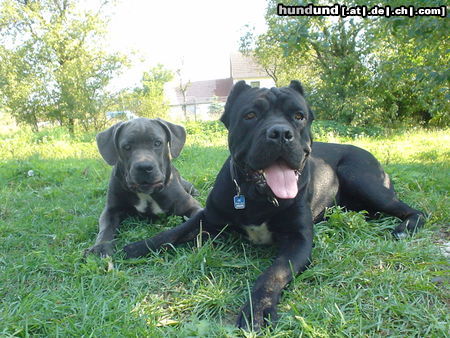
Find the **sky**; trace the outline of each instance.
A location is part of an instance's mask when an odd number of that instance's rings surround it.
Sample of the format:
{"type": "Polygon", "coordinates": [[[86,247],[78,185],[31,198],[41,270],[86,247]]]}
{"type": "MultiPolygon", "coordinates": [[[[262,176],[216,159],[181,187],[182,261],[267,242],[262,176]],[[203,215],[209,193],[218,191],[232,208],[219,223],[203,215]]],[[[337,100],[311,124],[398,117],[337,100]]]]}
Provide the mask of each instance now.
{"type": "Polygon", "coordinates": [[[231,0],[227,1],[213,0],[178,0],[166,1],[144,0],[119,0],[114,8],[110,21],[108,39],[109,49],[130,55],[134,66],[113,82],[112,87],[116,90],[137,85],[141,79],[142,73],[158,63],[162,64],[172,71],[182,68],[185,80],[193,81],[224,78],[229,77],[229,57],[231,52],[239,50],[239,40],[245,31],[245,24],[254,27],[257,34],[265,31],[265,23],[264,16],[267,2],[263,0],[231,0]]]}

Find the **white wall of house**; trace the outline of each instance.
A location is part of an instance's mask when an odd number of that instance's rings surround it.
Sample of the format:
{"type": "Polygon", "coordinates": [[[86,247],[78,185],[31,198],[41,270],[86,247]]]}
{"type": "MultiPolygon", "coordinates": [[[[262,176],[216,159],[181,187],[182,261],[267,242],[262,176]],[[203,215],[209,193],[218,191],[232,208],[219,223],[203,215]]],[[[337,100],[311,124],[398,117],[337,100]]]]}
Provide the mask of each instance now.
{"type": "MultiPolygon", "coordinates": [[[[196,120],[199,121],[216,120],[218,117],[218,115],[210,114],[209,111],[210,103],[199,103],[195,105],[193,104],[187,104],[186,108],[188,120],[192,121],[196,120]]],[[[171,120],[185,120],[184,112],[181,105],[170,106],[169,115],[171,120]]],[[[220,103],[223,105],[225,103],[220,103]]]]}
{"type": "Polygon", "coordinates": [[[275,86],[275,83],[272,78],[268,77],[269,78],[245,78],[239,79],[233,78],[233,82],[234,84],[237,82],[241,80],[245,80],[248,85],[252,85],[252,83],[259,83],[259,88],[270,88],[275,86]]]}
{"type": "MultiPolygon", "coordinates": [[[[206,98],[200,98],[198,103],[194,104],[195,99],[187,98],[187,102],[189,102],[186,107],[187,111],[187,117],[190,122],[195,120],[199,121],[216,120],[221,114],[210,114],[209,111],[211,103],[209,102],[201,102],[206,98]]],[[[169,87],[167,85],[165,93],[170,102],[176,103],[171,105],[170,104],[169,118],[174,121],[185,121],[185,116],[181,104],[178,104],[176,95],[175,94],[175,86],[169,87]]],[[[261,88],[270,88],[275,86],[274,81],[269,77],[257,77],[253,78],[233,78],[233,84],[241,80],[245,80],[247,84],[261,88]]],[[[223,107],[226,102],[220,102],[223,107]]]]}

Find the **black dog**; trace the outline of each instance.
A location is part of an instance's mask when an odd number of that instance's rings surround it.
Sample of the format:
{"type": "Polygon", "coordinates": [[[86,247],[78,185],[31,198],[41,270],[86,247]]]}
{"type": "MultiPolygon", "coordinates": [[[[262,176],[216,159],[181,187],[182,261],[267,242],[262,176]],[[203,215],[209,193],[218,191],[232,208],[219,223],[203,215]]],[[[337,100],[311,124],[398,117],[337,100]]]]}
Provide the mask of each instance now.
{"type": "Polygon", "coordinates": [[[247,234],[250,240],[261,244],[273,242],[278,243],[279,253],[273,263],[257,280],[252,291],[251,298],[242,309],[237,321],[238,327],[259,329],[268,319],[275,320],[277,316],[276,307],[282,290],[295,274],[306,269],[310,262],[313,240],[313,223],[322,219],[325,209],[336,204],[355,210],[366,210],[370,213],[382,212],[399,218],[404,221],[394,229],[394,234],[400,238],[407,232],[413,232],[424,224],[424,218],[421,212],[410,207],[396,198],[392,184],[378,162],[369,152],[350,145],[318,143],[312,144],[310,127],[314,117],[305,100],[302,85],[297,81],[292,81],[288,87],[265,89],[251,88],[242,81],[235,85],[229,97],[221,120],[229,130],[229,147],[231,155],[222,168],[207,201],[206,208],[181,225],[149,239],[127,245],[124,249],[127,257],[142,256],[168,243],[177,244],[193,239],[199,232],[201,221],[203,230],[215,234],[227,227],[247,234]]]}
{"type": "Polygon", "coordinates": [[[171,162],[171,158],[176,158],[180,153],[187,137],[183,127],[158,119],[139,118],[126,122],[121,122],[98,134],[97,143],[100,153],[107,163],[114,166],[111,176],[108,192],[107,202],[99,221],[99,233],[94,246],[86,250],[86,254],[93,253],[103,256],[110,256],[113,252],[113,240],[117,229],[123,219],[130,215],[139,215],[151,218],[162,213],[166,213],[189,217],[200,210],[200,204],[191,196],[197,193],[192,184],[183,179],[171,162]]]}

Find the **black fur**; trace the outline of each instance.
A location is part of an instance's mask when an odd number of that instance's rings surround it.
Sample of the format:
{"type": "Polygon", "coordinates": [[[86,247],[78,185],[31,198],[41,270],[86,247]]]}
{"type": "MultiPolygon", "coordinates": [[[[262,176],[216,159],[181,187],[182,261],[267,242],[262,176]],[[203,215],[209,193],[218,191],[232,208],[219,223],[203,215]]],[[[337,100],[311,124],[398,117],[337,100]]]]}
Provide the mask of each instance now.
{"type": "Polygon", "coordinates": [[[251,88],[243,82],[238,82],[230,94],[221,119],[229,131],[229,146],[231,157],[224,164],[208,197],[205,209],[183,224],[149,239],[127,245],[124,249],[127,257],[141,256],[166,244],[177,244],[194,239],[201,229],[211,234],[218,234],[224,229],[247,233],[252,238],[250,229],[268,230],[271,237],[253,237],[257,242],[271,239],[278,244],[278,254],[272,265],[259,276],[252,289],[251,298],[243,307],[237,321],[238,327],[258,329],[277,318],[276,308],[282,290],[294,275],[304,270],[310,264],[313,241],[313,223],[321,220],[325,209],[336,204],[355,210],[366,210],[372,213],[381,212],[401,218],[403,222],[394,229],[394,235],[400,237],[421,227],[424,222],[423,214],[398,200],[388,176],[374,157],[368,151],[349,145],[312,143],[310,127],[314,117],[304,98],[304,91],[299,81],[292,81],[288,87],[265,89],[251,88]],[[298,192],[295,198],[278,199],[278,206],[248,177],[272,165],[276,161],[282,161],[291,168],[302,172],[298,180],[298,192]],[[233,200],[237,190],[230,173],[235,171],[241,194],[246,197],[245,210],[234,209],[233,200]],[[283,130],[283,137],[272,136],[283,130]],[[232,156],[234,169],[229,167],[232,156]]]}

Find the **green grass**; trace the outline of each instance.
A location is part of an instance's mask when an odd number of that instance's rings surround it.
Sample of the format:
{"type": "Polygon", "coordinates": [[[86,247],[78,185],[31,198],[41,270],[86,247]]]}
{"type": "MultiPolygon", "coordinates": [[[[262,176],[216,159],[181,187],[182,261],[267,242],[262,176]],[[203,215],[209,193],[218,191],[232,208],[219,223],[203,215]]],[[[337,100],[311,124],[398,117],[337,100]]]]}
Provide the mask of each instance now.
{"type": "MultiPolygon", "coordinates": [[[[0,336],[39,337],[57,336],[132,337],[203,337],[253,336],[234,328],[234,321],[255,279],[270,263],[275,252],[274,248],[253,245],[235,236],[206,240],[154,253],[144,259],[125,261],[117,253],[113,258],[116,269],[108,272],[108,262],[94,257],[82,260],[82,251],[93,244],[97,230],[97,220],[104,205],[110,169],[98,155],[92,134],[72,139],[61,129],[33,134],[27,131],[9,131],[0,135],[0,336]],[[34,170],[34,176],[26,175],[29,170],[34,170]]],[[[430,215],[426,227],[415,236],[401,241],[392,240],[389,230],[399,221],[389,217],[367,222],[362,213],[346,212],[338,208],[329,211],[329,220],[317,225],[312,267],[293,281],[284,293],[279,308],[281,317],[277,326],[263,331],[261,335],[271,337],[332,337],[336,336],[449,337],[448,259],[443,256],[437,242],[448,241],[450,173],[450,132],[415,130],[394,133],[378,132],[370,133],[356,132],[361,136],[350,138],[347,131],[336,131],[319,123],[315,130],[317,140],[352,143],[373,152],[392,176],[400,198],[430,215]]],[[[203,204],[218,171],[227,156],[226,133],[216,124],[189,124],[188,142],[176,164],[183,175],[194,183],[201,193],[200,199],[203,204]]],[[[117,240],[118,248],[131,241],[142,239],[181,222],[179,217],[164,217],[150,225],[133,217],[124,223],[117,240]]]]}

